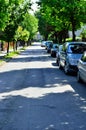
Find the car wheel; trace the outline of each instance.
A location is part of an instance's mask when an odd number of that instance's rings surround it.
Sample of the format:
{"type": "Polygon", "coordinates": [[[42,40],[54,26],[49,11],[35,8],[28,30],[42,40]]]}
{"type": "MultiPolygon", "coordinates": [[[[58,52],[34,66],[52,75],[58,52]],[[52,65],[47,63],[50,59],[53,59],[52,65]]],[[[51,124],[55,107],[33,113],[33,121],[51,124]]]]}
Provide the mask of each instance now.
{"type": "Polygon", "coordinates": [[[56,54],[54,54],[55,59],[56,58],[56,54]]]}
{"type": "Polygon", "coordinates": [[[49,53],[49,50],[47,50],[47,53],[49,53]]]}
{"type": "Polygon", "coordinates": [[[53,57],[53,54],[51,52],[51,57],[53,57]]]}
{"type": "Polygon", "coordinates": [[[69,74],[69,69],[70,71],[69,65],[68,61],[67,63],[66,61],[64,68],[64,70],[65,74],[69,74]]]}
{"type": "Polygon", "coordinates": [[[47,53],[50,53],[50,50],[47,50],[47,53]]]}
{"type": "Polygon", "coordinates": [[[77,76],[77,82],[81,83],[82,82],[79,71],[78,69],[77,76]]]}

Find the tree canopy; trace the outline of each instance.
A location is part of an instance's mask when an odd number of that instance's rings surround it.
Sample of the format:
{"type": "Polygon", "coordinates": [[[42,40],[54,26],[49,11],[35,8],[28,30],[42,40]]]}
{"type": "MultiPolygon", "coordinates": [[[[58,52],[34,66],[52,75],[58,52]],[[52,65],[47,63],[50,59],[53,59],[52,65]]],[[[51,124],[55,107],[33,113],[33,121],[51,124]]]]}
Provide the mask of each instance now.
{"type": "Polygon", "coordinates": [[[37,33],[38,27],[38,21],[36,17],[34,15],[30,14],[31,4],[32,6],[31,0],[0,0],[0,40],[1,40],[5,41],[9,43],[11,41],[15,41],[16,39],[16,41],[20,39],[20,40],[27,41],[33,39],[34,35],[37,33]]]}
{"type": "Polygon", "coordinates": [[[23,29],[23,30],[27,30],[29,33],[29,37],[27,38],[31,37],[32,39],[34,35],[37,31],[38,26],[38,22],[34,15],[32,15],[29,13],[31,8],[31,1],[29,0],[0,0],[0,11],[1,9],[0,16],[0,39],[2,39],[2,38],[2,34],[6,36],[4,37],[3,37],[4,39],[2,40],[8,41],[9,39],[9,41],[13,39],[15,39],[15,37],[14,37],[20,25],[23,29]],[[9,35],[8,33],[9,31],[9,35]]]}
{"type": "Polygon", "coordinates": [[[40,5],[40,9],[38,13],[37,11],[37,14],[36,14],[39,20],[39,30],[43,30],[43,26],[44,25],[44,31],[43,32],[48,28],[45,25],[47,25],[48,25],[51,30],[50,29],[51,34],[54,33],[52,34],[57,34],[58,38],[60,33],[60,37],[64,38],[68,35],[63,36],[66,31],[71,30],[72,32],[73,37],[72,38],[74,42],[75,40],[75,31],[80,28],[82,24],[86,24],[86,0],[64,0],[66,1],[62,0],[46,0],[48,1],[44,0],[39,0],[38,5],[40,5]],[[43,20],[45,21],[42,22],[42,20],[43,20]],[[42,25],[41,24],[43,23],[43,25],[42,25]],[[46,27],[46,28],[46,29],[45,28],[46,27]]]}

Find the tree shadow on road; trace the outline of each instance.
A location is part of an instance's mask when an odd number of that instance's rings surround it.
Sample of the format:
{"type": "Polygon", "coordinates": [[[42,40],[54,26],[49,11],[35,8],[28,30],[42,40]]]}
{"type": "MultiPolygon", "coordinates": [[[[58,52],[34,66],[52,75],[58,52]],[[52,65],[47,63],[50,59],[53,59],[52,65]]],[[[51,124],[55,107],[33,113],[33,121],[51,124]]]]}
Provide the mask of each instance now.
{"type": "Polygon", "coordinates": [[[0,87],[2,91],[0,93],[0,113],[5,114],[7,118],[7,122],[4,121],[4,118],[0,117],[0,121],[3,125],[5,129],[9,130],[11,127],[11,129],[22,130],[29,128],[29,130],[59,130],[67,130],[72,130],[76,129],[81,130],[85,130],[86,128],[85,122],[86,120],[86,90],[85,86],[86,85],[77,83],[75,77],[66,75],[61,71],[60,71],[56,68],[35,68],[31,69],[28,69],[18,70],[2,73],[0,75],[0,87]],[[5,83],[6,78],[10,77],[10,82],[5,83]],[[21,76],[22,72],[25,78],[22,80],[21,76]],[[5,106],[7,104],[6,108],[2,107],[4,103],[5,106]],[[31,80],[30,81],[28,76],[32,76],[29,78],[33,79],[31,80]],[[45,75],[46,71],[50,72],[45,75]],[[53,78],[48,78],[52,76],[53,74],[53,78]],[[14,82],[14,86],[12,86],[13,81],[14,82]],[[42,83],[40,79],[44,81],[42,83]],[[37,78],[37,74],[39,74],[38,76],[37,78]],[[45,81],[46,79],[47,77],[47,81],[45,81]],[[45,77],[44,79],[42,78],[45,77]],[[12,117],[12,122],[11,120],[12,117]],[[23,125],[18,125],[21,124],[23,125]]]}
{"type": "Polygon", "coordinates": [[[52,93],[52,92],[39,97],[28,97],[28,91],[26,95],[23,94],[25,93],[15,95],[11,95],[1,101],[0,102],[0,113],[3,113],[6,117],[4,120],[2,116],[0,116],[0,129],[2,125],[4,129],[9,130],[9,129],[14,130],[12,129],[21,130],[37,130],[75,130],[85,130],[86,128],[86,122],[85,124],[86,118],[86,111],[85,107],[86,103],[86,100],[81,101],[80,96],[73,96],[76,95],[72,92],[69,92],[68,91],[66,92],[58,93],[60,92],[55,93],[52,93]],[[2,103],[7,104],[7,107],[2,109],[1,104],[4,104],[2,103]]]}
{"type": "MultiPolygon", "coordinates": [[[[18,69],[9,71],[1,72],[0,75],[0,129],[7,130],[85,130],[86,128],[86,85],[77,83],[76,78],[75,76],[68,76],[66,75],[55,66],[51,67],[45,67],[47,68],[39,67],[37,68],[35,67],[18,69]]],[[[38,54],[38,58],[33,57],[33,61],[40,61],[41,58],[43,62],[44,61],[51,60],[50,56],[49,58],[46,57],[38,54]]],[[[28,57],[26,57],[27,59],[20,58],[19,61],[14,59],[9,62],[20,62],[18,61],[25,62],[29,62],[28,57]]],[[[32,58],[31,55],[30,58],[32,58]]]]}

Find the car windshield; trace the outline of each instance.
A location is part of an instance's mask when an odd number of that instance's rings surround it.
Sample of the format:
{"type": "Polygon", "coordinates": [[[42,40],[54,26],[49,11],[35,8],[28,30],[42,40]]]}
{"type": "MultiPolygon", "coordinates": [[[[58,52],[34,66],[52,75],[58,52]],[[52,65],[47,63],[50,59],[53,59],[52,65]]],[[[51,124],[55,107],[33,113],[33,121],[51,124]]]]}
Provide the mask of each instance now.
{"type": "Polygon", "coordinates": [[[86,44],[70,44],[68,48],[68,52],[73,53],[79,53],[80,54],[84,52],[85,50],[86,52],[86,44]]]}
{"type": "Polygon", "coordinates": [[[53,44],[53,48],[58,48],[58,45],[57,44],[53,44]]]}
{"type": "Polygon", "coordinates": [[[59,46],[59,51],[62,51],[62,45],[59,46]]]}

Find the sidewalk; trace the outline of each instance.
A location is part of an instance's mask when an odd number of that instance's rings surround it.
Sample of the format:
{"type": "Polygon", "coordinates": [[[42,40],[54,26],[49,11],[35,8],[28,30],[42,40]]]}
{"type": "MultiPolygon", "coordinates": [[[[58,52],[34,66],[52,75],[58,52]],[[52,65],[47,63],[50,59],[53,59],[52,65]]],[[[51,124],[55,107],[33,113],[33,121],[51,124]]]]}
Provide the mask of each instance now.
{"type": "Polygon", "coordinates": [[[1,59],[5,56],[7,52],[5,51],[0,51],[0,59],[1,59]]]}
{"type": "MultiPolygon", "coordinates": [[[[0,66],[2,66],[2,65],[10,60],[10,58],[6,59],[4,59],[4,56],[7,55],[7,51],[0,51],[0,66]]],[[[23,47],[18,47],[17,50],[19,50],[23,47]]],[[[13,49],[12,49],[10,50],[9,51],[9,52],[13,52],[13,49]]]]}
{"type": "MultiPolygon", "coordinates": [[[[7,53],[7,51],[0,51],[0,59],[2,59],[7,53]]],[[[23,47],[21,46],[16,49],[19,50],[23,47]]],[[[10,49],[9,52],[12,52],[13,50],[14,49],[10,49]]]]}

